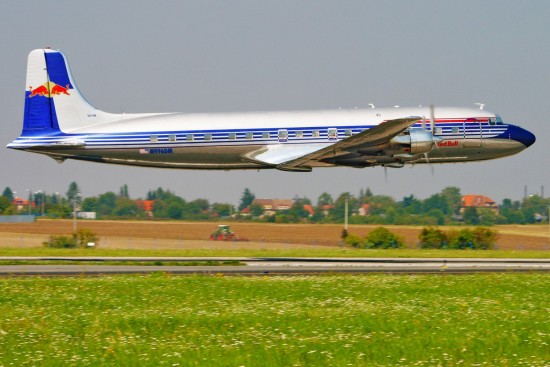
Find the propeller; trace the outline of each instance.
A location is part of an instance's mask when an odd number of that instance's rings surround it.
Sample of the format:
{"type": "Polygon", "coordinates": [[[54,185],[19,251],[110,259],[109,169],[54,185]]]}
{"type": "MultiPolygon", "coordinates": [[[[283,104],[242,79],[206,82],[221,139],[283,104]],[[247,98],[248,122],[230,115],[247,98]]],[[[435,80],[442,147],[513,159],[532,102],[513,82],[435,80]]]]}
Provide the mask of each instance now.
{"type": "MultiPolygon", "coordinates": [[[[430,131],[432,135],[433,136],[434,136],[435,126],[435,109],[434,104],[430,105],[430,131]]],[[[430,168],[431,175],[433,176],[434,174],[434,168],[429,159],[428,152],[426,152],[425,154],[424,152],[425,159],[427,163],[430,168]]],[[[437,150],[439,147],[435,141],[433,143],[437,150]]]]}

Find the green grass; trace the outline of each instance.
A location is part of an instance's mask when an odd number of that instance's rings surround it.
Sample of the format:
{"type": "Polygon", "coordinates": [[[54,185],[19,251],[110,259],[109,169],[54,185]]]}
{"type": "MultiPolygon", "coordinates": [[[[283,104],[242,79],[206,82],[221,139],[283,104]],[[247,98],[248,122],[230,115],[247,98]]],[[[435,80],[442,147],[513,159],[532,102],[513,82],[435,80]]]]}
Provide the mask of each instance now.
{"type": "Polygon", "coordinates": [[[107,261],[94,261],[62,260],[4,260],[0,259],[0,266],[5,265],[113,265],[136,266],[243,266],[246,264],[236,260],[216,261],[162,261],[158,260],[152,261],[115,261],[111,260],[107,261]]]}
{"type": "Polygon", "coordinates": [[[415,257],[437,258],[441,257],[450,258],[540,258],[546,259],[550,257],[550,251],[526,250],[522,251],[494,250],[456,250],[416,249],[362,249],[329,247],[325,248],[292,249],[290,244],[288,249],[181,249],[175,250],[165,249],[161,250],[149,249],[103,249],[99,248],[89,249],[57,249],[40,247],[32,248],[0,248],[0,256],[97,256],[127,257],[132,256],[183,257],[371,257],[375,258],[386,257],[408,258],[415,257]]]}
{"type": "Polygon", "coordinates": [[[160,273],[147,276],[117,276],[94,278],[0,278],[0,366],[325,366],[547,366],[550,359],[549,334],[550,277],[545,274],[486,274],[457,276],[423,275],[310,276],[274,277],[170,276],[160,273]]]}

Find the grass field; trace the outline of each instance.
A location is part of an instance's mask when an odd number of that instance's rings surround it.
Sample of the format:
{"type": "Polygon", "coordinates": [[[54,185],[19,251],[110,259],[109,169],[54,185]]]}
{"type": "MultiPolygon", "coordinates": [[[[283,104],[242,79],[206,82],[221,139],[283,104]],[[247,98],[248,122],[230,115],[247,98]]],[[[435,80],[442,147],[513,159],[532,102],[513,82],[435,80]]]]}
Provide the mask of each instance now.
{"type": "Polygon", "coordinates": [[[363,249],[331,247],[315,247],[288,245],[283,245],[279,247],[274,247],[269,244],[253,243],[249,248],[236,247],[226,243],[225,248],[220,247],[214,248],[201,248],[197,247],[174,249],[164,249],[160,248],[140,249],[130,248],[124,249],[100,248],[88,249],[56,249],[40,247],[18,248],[19,247],[6,248],[0,247],[0,256],[35,257],[98,257],[102,256],[113,257],[234,257],[238,258],[247,257],[267,258],[272,257],[320,257],[370,258],[514,258],[549,259],[550,251],[525,250],[521,251],[503,250],[496,251],[472,250],[396,249],[363,249]]]}
{"type": "Polygon", "coordinates": [[[384,275],[349,276],[245,277],[198,276],[180,277],[155,274],[148,276],[125,276],[90,278],[1,278],[0,284],[0,366],[318,366],[547,366],[550,360],[549,333],[550,278],[544,274],[488,274],[455,276],[425,275],[390,276],[384,275]]]}

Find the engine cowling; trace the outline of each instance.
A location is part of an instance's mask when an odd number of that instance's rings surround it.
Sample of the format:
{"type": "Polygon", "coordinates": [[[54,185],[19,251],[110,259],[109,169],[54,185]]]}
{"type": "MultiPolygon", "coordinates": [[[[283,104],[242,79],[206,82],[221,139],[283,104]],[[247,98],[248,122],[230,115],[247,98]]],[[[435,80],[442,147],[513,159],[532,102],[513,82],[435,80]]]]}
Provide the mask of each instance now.
{"type": "Polygon", "coordinates": [[[390,142],[392,146],[393,151],[399,154],[406,154],[415,155],[429,152],[433,147],[436,141],[441,138],[434,137],[430,130],[411,128],[405,134],[394,137],[390,142]]]}

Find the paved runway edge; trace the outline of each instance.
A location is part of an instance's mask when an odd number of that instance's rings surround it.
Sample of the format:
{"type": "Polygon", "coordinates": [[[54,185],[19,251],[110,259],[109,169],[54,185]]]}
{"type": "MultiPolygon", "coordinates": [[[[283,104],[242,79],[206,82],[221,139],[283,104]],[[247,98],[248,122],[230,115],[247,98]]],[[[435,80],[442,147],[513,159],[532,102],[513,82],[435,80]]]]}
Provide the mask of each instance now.
{"type": "Polygon", "coordinates": [[[163,273],[178,275],[204,274],[209,275],[271,275],[338,274],[384,273],[389,274],[457,274],[499,272],[550,272],[550,259],[446,259],[442,258],[432,259],[421,259],[387,258],[383,259],[315,258],[182,258],[110,258],[87,257],[78,259],[72,258],[29,258],[1,257],[0,260],[44,260],[44,265],[0,265],[0,276],[91,276],[125,274],[140,274],[163,273]],[[226,261],[237,260],[244,265],[238,266],[221,266],[198,265],[189,266],[157,265],[108,265],[86,264],[87,261],[140,261],[144,262],[153,261],[165,261],[169,262],[180,261],[226,261]],[[82,261],[77,265],[69,265],[53,264],[55,260],[65,260],[82,261]]]}

